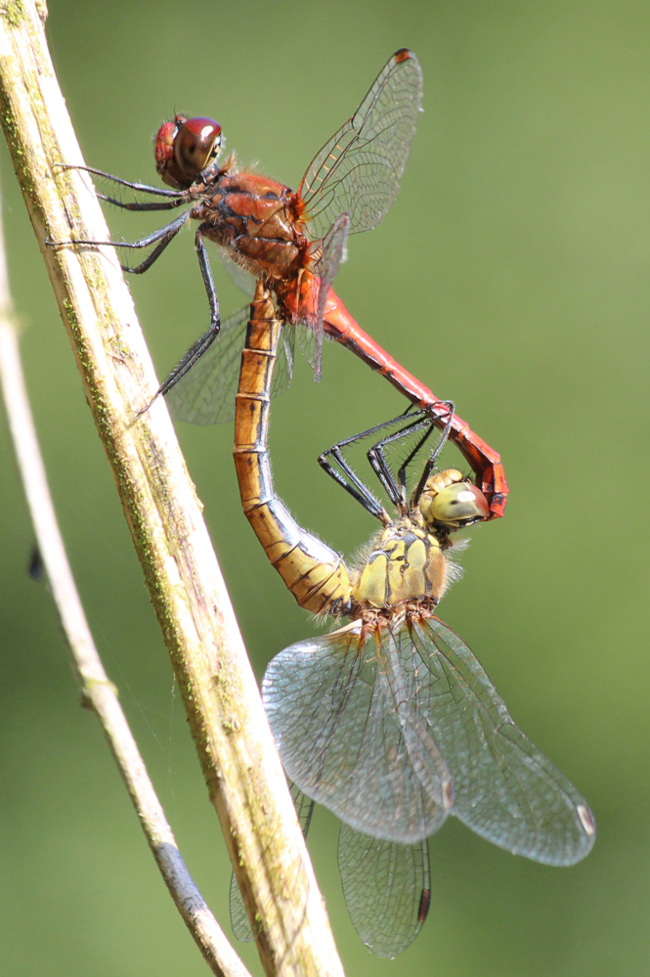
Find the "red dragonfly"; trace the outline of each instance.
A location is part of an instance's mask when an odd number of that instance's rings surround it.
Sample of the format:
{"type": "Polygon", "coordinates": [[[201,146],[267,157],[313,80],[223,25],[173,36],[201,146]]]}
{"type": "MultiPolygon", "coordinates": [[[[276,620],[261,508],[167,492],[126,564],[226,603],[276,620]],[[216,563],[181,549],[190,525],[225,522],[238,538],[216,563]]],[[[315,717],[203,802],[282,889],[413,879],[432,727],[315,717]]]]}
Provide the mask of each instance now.
{"type": "MultiPolygon", "coordinates": [[[[191,208],[160,229],[135,242],[74,241],[78,244],[105,244],[134,249],[154,247],[146,259],[135,267],[122,266],[127,272],[144,273],[189,220],[200,221],[194,241],[210,308],[211,327],[190,349],[157,392],[168,394],[212,346],[221,328],[219,305],[204,239],[217,243],[234,265],[264,281],[277,297],[280,317],[286,322],[306,324],[317,338],[313,361],[317,376],[320,370],[320,339],[322,333],[345,346],[382,374],[418,407],[425,408],[442,428],[449,417],[441,401],[370,338],[358,325],[330,286],[340,262],[344,258],[346,235],[374,228],[385,216],[396,195],[408,157],[421,101],[423,77],[415,54],[402,48],[389,59],[353,116],[324,145],[311,162],[296,192],[262,175],[237,168],[233,155],[221,167],[218,161],[222,145],[222,128],[214,119],[176,117],[162,125],[155,139],[156,168],[169,190],[123,180],[93,168],[79,167],[133,190],[166,198],[156,203],[124,202],[101,194],[103,199],[124,209],[139,211],[169,210],[191,203],[191,208]]],[[[453,416],[450,435],[471,466],[490,505],[490,517],[502,516],[508,490],[499,456],[458,417],[453,416]]],[[[197,384],[195,380],[176,395],[177,417],[206,424],[206,417],[221,419],[223,411],[196,410],[197,384]]],[[[222,365],[215,368],[220,390],[236,387],[237,369],[229,380],[222,365]]],[[[247,308],[227,323],[242,328],[248,317],[247,308]]],[[[202,374],[211,374],[206,364],[202,374]]]]}

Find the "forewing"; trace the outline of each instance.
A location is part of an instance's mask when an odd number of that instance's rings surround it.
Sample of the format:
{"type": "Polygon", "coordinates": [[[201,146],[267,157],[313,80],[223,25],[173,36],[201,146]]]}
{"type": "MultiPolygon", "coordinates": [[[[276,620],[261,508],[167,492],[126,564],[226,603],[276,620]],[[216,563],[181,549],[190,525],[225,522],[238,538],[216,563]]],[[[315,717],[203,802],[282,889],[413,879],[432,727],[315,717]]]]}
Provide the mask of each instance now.
{"type": "Polygon", "coordinates": [[[396,699],[392,671],[385,668],[384,657],[392,651],[385,641],[378,645],[373,635],[362,638],[358,629],[348,628],[334,634],[297,643],[277,655],[267,668],[262,687],[264,704],[287,775],[309,797],[329,808],[343,821],[364,834],[408,844],[416,843],[436,831],[447,817],[449,797],[446,791],[448,773],[431,739],[421,725],[414,729],[405,720],[404,703],[396,699]]]}
{"type": "Polygon", "coordinates": [[[422,74],[417,58],[409,51],[401,50],[392,56],[379,74],[354,116],[343,125],[321,149],[309,165],[298,191],[306,205],[305,215],[310,224],[312,238],[322,238],[339,214],[346,212],[351,216],[350,233],[372,229],[384,218],[396,195],[408,157],[422,97],[422,74]]]}
{"type": "Polygon", "coordinates": [[[391,959],[407,948],[417,936],[427,914],[430,900],[430,881],[428,847],[426,839],[414,845],[405,845],[367,837],[342,822],[339,835],[338,862],[345,900],[353,924],[359,936],[372,952],[382,957],[391,959]]]}
{"type": "Polygon", "coordinates": [[[410,646],[415,647],[430,673],[428,709],[426,719],[451,775],[454,792],[452,813],[483,837],[510,851],[547,864],[570,865],[580,860],[590,851],[595,839],[595,821],[585,801],[572,785],[525,736],[514,723],[505,705],[485,672],[465,643],[440,620],[433,618],[413,622],[410,646]]]}
{"type": "MultiPolygon", "coordinates": [[[[241,358],[251,306],[245,306],[223,323],[216,338],[190,371],[179,380],[166,395],[166,401],[174,419],[200,425],[209,425],[232,420],[235,412],[235,397],[238,389],[241,358]]],[[[287,327],[282,331],[271,391],[272,398],[287,389],[291,382],[293,370],[293,350],[294,332],[293,327],[287,327]]]]}

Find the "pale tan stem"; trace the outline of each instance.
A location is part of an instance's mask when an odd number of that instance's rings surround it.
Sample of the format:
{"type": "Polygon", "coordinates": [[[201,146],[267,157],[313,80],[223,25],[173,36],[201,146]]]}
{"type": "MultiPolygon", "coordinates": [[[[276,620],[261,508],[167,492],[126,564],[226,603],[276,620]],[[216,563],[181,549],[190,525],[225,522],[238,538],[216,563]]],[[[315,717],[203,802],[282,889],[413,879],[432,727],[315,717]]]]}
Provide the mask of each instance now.
{"type": "Polygon", "coordinates": [[[90,632],[70,568],[54,510],[25,387],[16,328],[6,285],[3,236],[0,221],[0,380],[12,440],[38,546],[81,688],[84,703],[95,712],[100,721],[154,856],[175,903],[211,969],[219,977],[251,977],[233,949],[202,897],[186,867],[117,698],[117,692],[105,673],[90,632]]]}
{"type": "Polygon", "coordinates": [[[85,391],[107,453],[183,698],[211,799],[215,805],[252,920],[263,965],[269,975],[342,975],[342,970],[247,656],[190,480],[163,402],[158,402],[138,421],[135,414],[149,402],[156,388],[154,372],[113,249],[49,248],[44,240],[106,240],[109,234],[87,175],[55,169],[56,162],[83,163],[50,60],[41,18],[45,6],[32,0],[16,3],[0,2],[0,113],[12,159],[81,373],[85,391]]]}

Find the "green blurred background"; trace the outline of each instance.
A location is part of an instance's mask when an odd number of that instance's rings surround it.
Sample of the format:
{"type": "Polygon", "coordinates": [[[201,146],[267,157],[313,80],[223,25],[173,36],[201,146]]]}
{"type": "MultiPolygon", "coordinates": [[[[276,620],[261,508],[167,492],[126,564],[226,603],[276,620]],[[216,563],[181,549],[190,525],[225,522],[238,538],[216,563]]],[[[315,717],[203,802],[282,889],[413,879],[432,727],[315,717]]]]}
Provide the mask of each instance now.
{"type": "MultiPolygon", "coordinates": [[[[464,578],[443,601],[442,615],[472,646],[524,730],[587,797],[599,821],[599,841],[587,861],[571,869],[552,869],[514,858],[450,821],[431,842],[433,886],[431,916],[416,943],[394,963],[375,959],[360,944],[346,915],[335,864],[337,822],[321,810],[313,823],[312,853],[348,974],[530,977],[650,974],[650,872],[648,734],[647,356],[650,309],[650,5],[646,2],[407,0],[399,2],[161,2],[79,3],[52,0],[48,30],[56,68],[87,162],[130,179],[152,180],[151,134],[173,110],[217,117],[239,157],[294,187],[318,146],[350,115],[392,50],[412,46],[423,65],[425,108],[396,205],[377,232],[354,238],[336,289],[359,321],[502,453],[512,491],[505,519],[474,529],[464,578]]],[[[48,589],[26,575],[32,536],[5,430],[1,433],[0,523],[1,747],[0,950],[7,975],[199,975],[207,972],[160,879],[94,717],[81,709],[48,589]]],[[[216,818],[208,802],[171,671],[55,304],[8,160],[2,153],[3,202],[14,299],[24,323],[25,367],[56,505],[91,625],[193,875],[226,929],[229,867],[216,818]]],[[[274,407],[272,445],[278,488],[302,523],[348,554],[370,535],[373,521],[321,474],[314,457],[333,441],[400,412],[400,396],[352,356],[334,345],[325,349],[324,381],[316,387],[301,363],[293,387],[274,407]]],[[[179,431],[258,677],[273,653],[316,630],[270,568],[240,510],[230,454],[232,431],[183,427],[179,431]]],[[[207,324],[206,303],[188,230],[147,276],[130,284],[161,377],[207,324]]],[[[115,233],[133,239],[157,220],[112,212],[108,216],[115,233]]],[[[244,302],[215,261],[222,310],[236,309],[244,302]]],[[[255,974],[262,972],[253,947],[241,951],[255,974]]]]}

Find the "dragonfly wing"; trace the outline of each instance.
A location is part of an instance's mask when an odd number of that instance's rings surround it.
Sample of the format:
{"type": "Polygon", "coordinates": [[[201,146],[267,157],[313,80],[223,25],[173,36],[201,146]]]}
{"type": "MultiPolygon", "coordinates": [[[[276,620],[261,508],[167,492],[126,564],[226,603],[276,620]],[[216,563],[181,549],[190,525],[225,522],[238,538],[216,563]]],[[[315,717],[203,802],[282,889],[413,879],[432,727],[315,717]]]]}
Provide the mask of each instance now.
{"type": "MultiPolygon", "coordinates": [[[[238,941],[244,943],[251,942],[254,938],[244,903],[242,894],[234,872],[232,872],[231,877],[229,902],[231,926],[234,934],[238,941]]],[[[303,794],[294,784],[290,783],[289,786],[298,819],[303,835],[306,839],[314,807],[314,802],[303,794]]]]}
{"type": "Polygon", "coordinates": [[[314,372],[314,378],[316,382],[320,381],[322,374],[322,330],[319,328],[312,328],[308,323],[302,322],[304,328],[298,329],[298,345],[303,357],[314,372]]]}
{"type": "Polygon", "coordinates": [[[346,246],[350,225],[350,216],[345,212],[337,218],[323,240],[317,243],[312,254],[314,261],[314,275],[312,279],[314,292],[310,306],[315,312],[299,320],[308,328],[300,330],[298,342],[302,353],[314,371],[316,381],[320,381],[322,370],[322,361],[323,315],[329,292],[341,262],[346,259],[346,246]]]}
{"type": "Polygon", "coordinates": [[[246,943],[251,942],[254,938],[253,933],[240,889],[234,871],[231,874],[229,901],[229,906],[231,926],[233,932],[237,940],[242,943],[246,943]]]}
{"type": "Polygon", "coordinates": [[[341,823],[338,847],[338,862],[346,905],[357,933],[372,952],[381,957],[392,959],[408,947],[417,936],[428,912],[430,897],[430,880],[428,847],[426,839],[414,845],[405,845],[368,837],[341,823]]]}
{"type": "Polygon", "coordinates": [[[219,245],[218,250],[219,256],[227,273],[235,285],[239,288],[252,299],[255,291],[256,277],[233,259],[233,252],[225,247],[219,245]]]}
{"type": "Polygon", "coordinates": [[[305,795],[294,783],[290,782],[289,789],[291,794],[301,830],[306,841],[315,803],[313,800],[305,795]]]}
{"type": "Polygon", "coordinates": [[[347,260],[347,239],[350,232],[351,219],[349,213],[342,213],[336,219],[321,242],[317,245],[314,257],[314,272],[319,277],[318,301],[317,305],[318,323],[322,322],[323,314],[329,291],[338,271],[340,264],[347,260]]]}
{"type": "Polygon", "coordinates": [[[173,418],[199,425],[220,423],[234,416],[235,397],[238,387],[240,361],[250,309],[248,304],[223,322],[219,333],[206,351],[192,368],[171,389],[166,395],[166,400],[173,418]]]}
{"type": "Polygon", "coordinates": [[[286,326],[281,330],[276,362],[271,383],[270,395],[272,399],[288,389],[292,381],[294,364],[294,353],[296,330],[291,326],[286,326]]]}
{"type": "Polygon", "coordinates": [[[595,840],[595,821],[585,801],[572,785],[525,736],[514,723],[503,701],[481,666],[465,643],[439,619],[414,621],[411,630],[412,642],[432,676],[427,721],[451,774],[454,791],[452,813],[480,835],[509,851],[551,865],[571,865],[587,855],[595,840]]]}
{"type": "Polygon", "coordinates": [[[348,628],[343,631],[293,645],[274,658],[267,669],[262,686],[264,704],[287,775],[309,797],[329,808],[343,821],[364,834],[408,844],[416,843],[436,831],[447,817],[449,800],[445,790],[449,775],[433,743],[423,728],[413,733],[403,722],[402,704],[395,699],[393,683],[382,662],[389,649],[373,635],[361,637],[359,629],[348,628]]]}
{"type": "Polygon", "coordinates": [[[410,51],[401,50],[391,57],[378,76],[354,116],[345,123],[321,149],[309,165],[298,191],[305,204],[305,217],[309,220],[312,237],[322,237],[340,213],[347,212],[351,217],[351,233],[372,229],[383,219],[394,200],[408,157],[422,97],[422,74],[417,58],[410,51]]]}
{"type": "MultiPolygon", "coordinates": [[[[208,425],[225,422],[233,419],[235,411],[235,397],[238,389],[241,357],[250,310],[248,304],[224,322],[218,335],[198,361],[171,389],[166,395],[166,401],[174,419],[200,425],[208,425]]],[[[291,383],[293,368],[293,329],[283,330],[271,392],[272,397],[286,390],[291,383]]]]}

